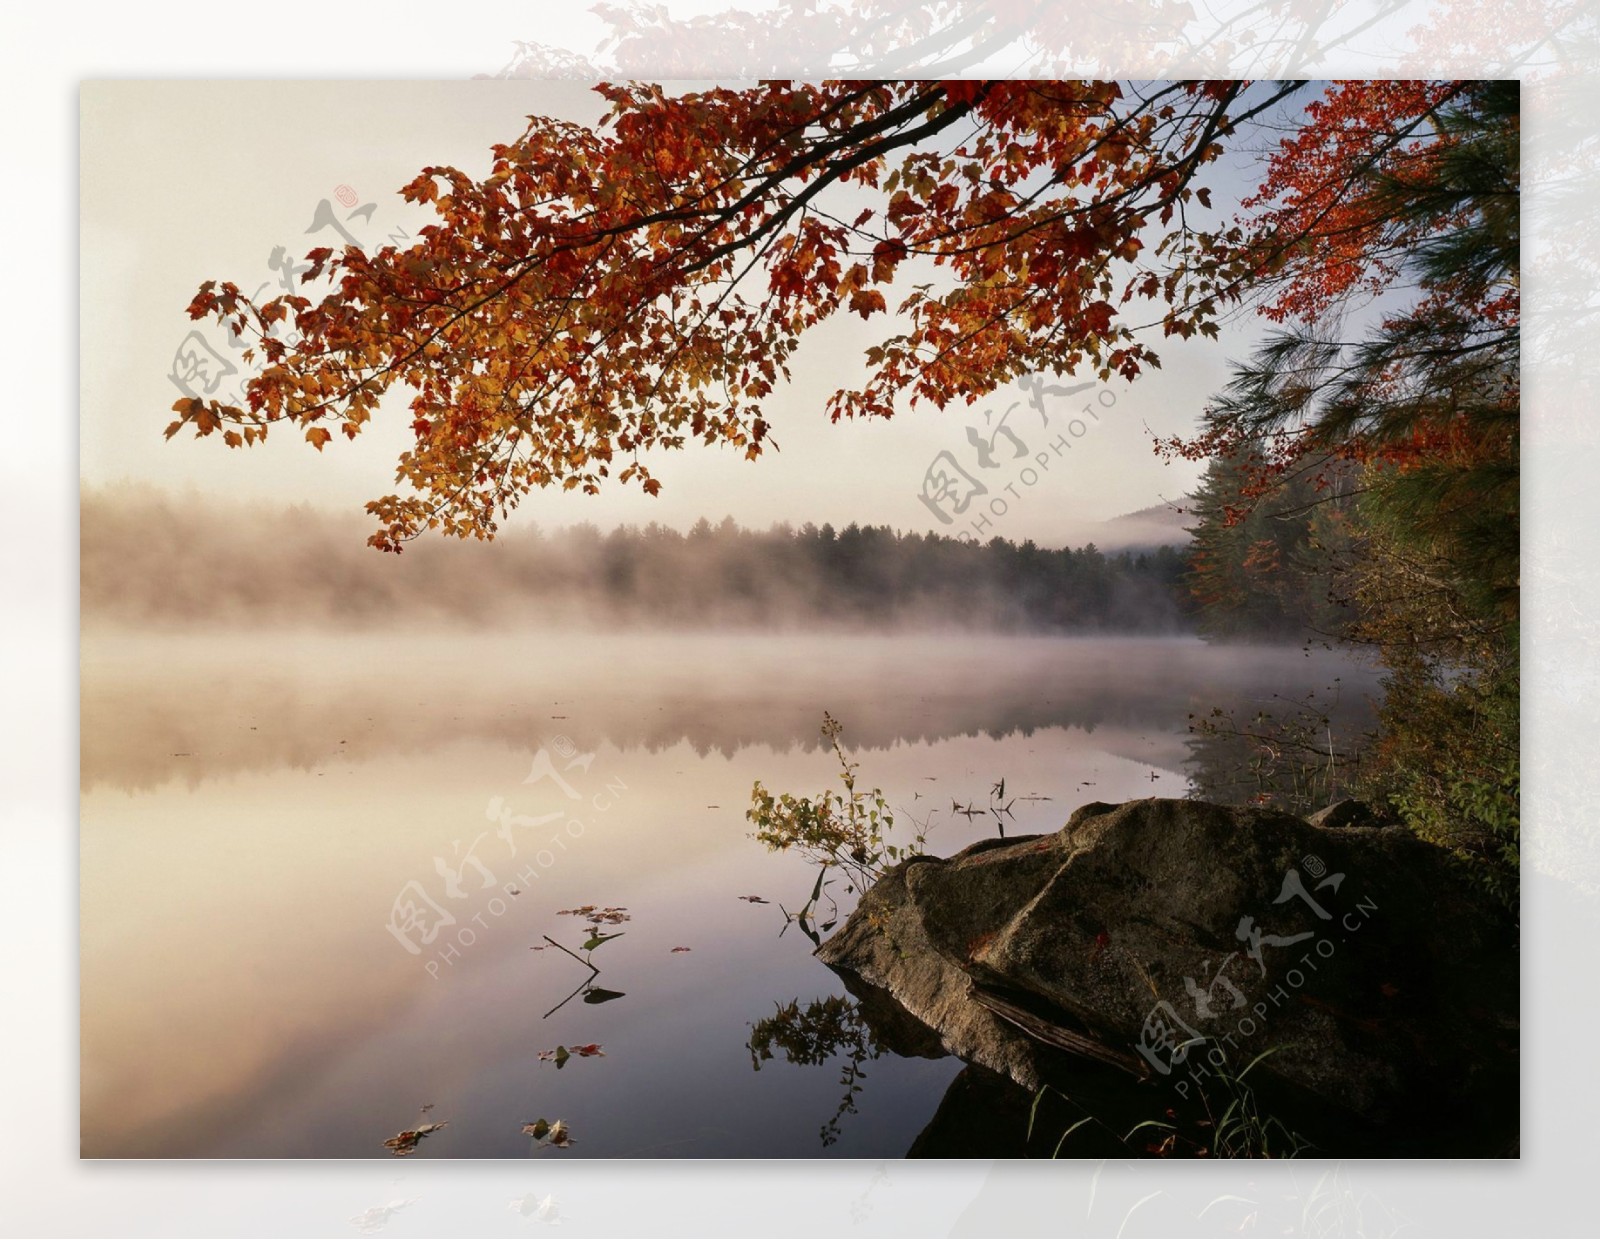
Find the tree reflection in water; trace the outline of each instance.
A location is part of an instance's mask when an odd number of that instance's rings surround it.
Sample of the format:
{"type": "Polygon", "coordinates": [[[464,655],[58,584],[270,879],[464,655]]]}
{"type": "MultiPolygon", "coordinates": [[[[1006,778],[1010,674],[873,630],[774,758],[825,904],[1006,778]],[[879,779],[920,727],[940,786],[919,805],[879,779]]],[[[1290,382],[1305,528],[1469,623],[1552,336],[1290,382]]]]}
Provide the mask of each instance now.
{"type": "Polygon", "coordinates": [[[748,1043],[753,1069],[759,1071],[763,1062],[774,1058],[774,1048],[781,1050],[788,1063],[806,1066],[820,1066],[838,1055],[844,1056],[839,1081],[845,1092],[836,1112],[820,1129],[824,1148],[838,1140],[842,1118],[857,1111],[856,1096],[862,1091],[863,1064],[882,1055],[887,1048],[866,1021],[855,1001],[837,994],[800,1006],[798,999],[777,1007],[776,1014],[754,1024],[748,1043]]]}

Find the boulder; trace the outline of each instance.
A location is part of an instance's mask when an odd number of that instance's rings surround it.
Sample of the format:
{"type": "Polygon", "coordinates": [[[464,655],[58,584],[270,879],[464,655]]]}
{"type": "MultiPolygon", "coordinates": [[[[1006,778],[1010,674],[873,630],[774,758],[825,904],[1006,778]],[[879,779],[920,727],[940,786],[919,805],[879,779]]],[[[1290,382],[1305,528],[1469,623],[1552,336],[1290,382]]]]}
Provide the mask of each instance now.
{"type": "Polygon", "coordinates": [[[1336,829],[1356,825],[1373,825],[1378,821],[1374,812],[1365,802],[1346,798],[1335,802],[1309,816],[1306,821],[1315,828],[1336,829]]]}
{"type": "Polygon", "coordinates": [[[1364,1134],[1360,1149],[1502,1153],[1517,1133],[1518,947],[1515,922],[1460,875],[1450,855],[1397,827],[1347,826],[1328,831],[1281,812],[1154,798],[1116,805],[1086,804],[1057,834],[980,842],[947,859],[914,858],[887,872],[818,953],[824,962],[886,991],[957,1055],[1031,1089],[1113,1069],[1188,1100],[1267,1051],[1250,1080],[1280,1085],[1295,1106],[1339,1112],[1364,1134]]]}

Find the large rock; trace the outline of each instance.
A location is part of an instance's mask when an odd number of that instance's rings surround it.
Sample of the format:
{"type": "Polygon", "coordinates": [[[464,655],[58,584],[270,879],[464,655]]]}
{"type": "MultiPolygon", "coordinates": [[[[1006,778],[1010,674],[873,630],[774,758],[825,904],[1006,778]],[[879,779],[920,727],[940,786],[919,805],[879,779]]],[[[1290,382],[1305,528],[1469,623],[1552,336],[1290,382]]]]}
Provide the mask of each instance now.
{"type": "Polygon", "coordinates": [[[1503,1152],[1516,1137],[1519,949],[1515,924],[1459,875],[1450,856],[1399,828],[1348,826],[1324,830],[1278,812],[1157,799],[1081,808],[1059,834],[979,843],[948,859],[915,858],[889,871],[818,953],[825,962],[886,990],[954,1053],[1031,1089],[1115,1064],[1187,1099],[1271,1049],[1250,1078],[1278,1082],[1292,1098],[1339,1111],[1394,1150],[1503,1152]]]}

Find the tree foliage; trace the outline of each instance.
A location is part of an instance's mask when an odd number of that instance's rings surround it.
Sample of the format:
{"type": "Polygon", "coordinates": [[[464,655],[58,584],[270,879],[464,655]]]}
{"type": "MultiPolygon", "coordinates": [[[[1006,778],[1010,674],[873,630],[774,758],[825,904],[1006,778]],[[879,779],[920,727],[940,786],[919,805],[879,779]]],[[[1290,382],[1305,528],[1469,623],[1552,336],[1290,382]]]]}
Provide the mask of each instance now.
{"type": "MultiPolygon", "coordinates": [[[[1315,244],[1267,313],[1299,324],[1271,335],[1206,413],[1206,433],[1180,450],[1246,463],[1236,506],[1222,510],[1212,525],[1233,525],[1267,498],[1278,500],[1307,479],[1332,502],[1358,494],[1362,543],[1351,582],[1361,616],[1355,634],[1393,647],[1386,629],[1404,611],[1409,646],[1418,655],[1484,664],[1494,649],[1514,649],[1518,611],[1519,231],[1517,134],[1518,98],[1516,83],[1480,83],[1434,92],[1425,139],[1415,125],[1356,124],[1341,110],[1297,136],[1291,153],[1310,185],[1302,194],[1289,170],[1276,167],[1268,183],[1292,204],[1316,200],[1329,179],[1343,183],[1345,197],[1331,221],[1338,258],[1315,244]],[[1388,300],[1369,307],[1365,334],[1346,340],[1350,294],[1381,285],[1388,300]],[[1329,172],[1303,148],[1319,132],[1339,172],[1329,172]],[[1354,469],[1360,485],[1345,486],[1354,469]]],[[[1279,231],[1289,208],[1272,207],[1258,226],[1279,231]]]]}
{"type": "Polygon", "coordinates": [[[645,454],[696,440],[758,456],[770,442],[769,401],[804,333],[841,310],[883,325],[866,354],[866,379],[829,400],[831,417],[888,417],[904,404],[969,402],[1026,373],[1087,371],[1133,378],[1160,358],[1135,327],[1147,320],[1168,335],[1216,334],[1216,317],[1248,269],[1237,227],[1191,228],[1211,200],[1199,177],[1241,125],[1272,109],[1295,88],[1252,89],[1242,82],[1174,82],[1139,91],[1111,82],[781,82],[676,95],[646,84],[596,87],[611,107],[598,129],[535,117],[517,140],[495,147],[492,172],[478,180],[451,166],[426,167],[402,192],[438,215],[410,247],[310,251],[308,280],[327,277],[332,288],[319,302],[291,292],[257,305],[233,283],[207,281],[188,308],[248,340],[265,362],[241,407],[193,397],[177,402],[169,436],[186,427],[243,448],[288,423],[321,451],[338,433],[355,439],[394,386],[409,389],[414,446],[399,458],[397,477],[411,492],[372,501],[376,546],[391,551],[428,528],[485,538],[530,487],[596,490],[609,477],[659,490],[645,454]]]}
{"type": "Polygon", "coordinates": [[[1422,834],[1455,849],[1499,896],[1514,898],[1518,842],[1518,718],[1520,329],[1519,94],[1516,82],[1437,84],[1343,84],[1276,160],[1263,193],[1273,195],[1257,226],[1273,230],[1313,227],[1323,233],[1284,261],[1287,284],[1266,311],[1285,325],[1246,362],[1207,413],[1205,434],[1179,450],[1216,455],[1238,467],[1235,508],[1213,503],[1198,534],[1195,576],[1209,608],[1235,605],[1222,586],[1248,570],[1254,528],[1311,484],[1343,519],[1346,538],[1320,549],[1323,564],[1352,611],[1342,635],[1375,648],[1390,672],[1371,788],[1422,834]],[[1354,315],[1351,302],[1362,293],[1382,296],[1354,315]],[[1408,102],[1396,115],[1389,103],[1396,91],[1408,102]]]}
{"type": "Polygon", "coordinates": [[[534,117],[480,179],[448,166],[427,167],[402,192],[438,217],[407,248],[312,250],[309,277],[330,282],[320,301],[292,293],[256,305],[232,283],[205,283],[189,308],[248,339],[264,363],[241,407],[185,398],[172,425],[243,448],[288,425],[321,451],[339,434],[356,439],[393,388],[409,390],[413,446],[397,462],[402,492],[372,501],[373,545],[393,552],[428,529],[485,539],[531,487],[597,490],[609,480],[660,490],[648,455],[696,441],[758,457],[774,442],[770,403],[805,335],[843,310],[876,328],[862,378],[828,400],[831,417],[888,417],[909,406],[973,402],[1005,383],[1040,371],[1134,378],[1160,363],[1155,339],[1217,334],[1220,316],[1254,304],[1275,327],[1206,412],[1202,433],[1163,450],[1210,461],[1192,576],[1214,628],[1345,618],[1344,634],[1376,646],[1394,675],[1386,715],[1387,795],[1419,830],[1498,870],[1516,852],[1504,792],[1513,787],[1519,562],[1520,266],[1519,92],[1515,82],[1335,82],[1307,104],[1282,137],[1240,221],[1215,219],[1205,176],[1254,119],[1282,120],[1295,87],[1198,80],[1136,87],[1105,81],[829,81],[671,94],[646,84],[598,86],[610,109],[597,128],[534,117]]]}
{"type": "Polygon", "coordinates": [[[1197,625],[1205,635],[1223,638],[1333,636],[1342,633],[1351,617],[1349,587],[1343,572],[1350,567],[1357,477],[1352,469],[1301,472],[1261,479],[1261,462],[1254,456],[1237,453],[1211,459],[1190,507],[1196,522],[1187,556],[1186,580],[1197,610],[1197,625]]]}

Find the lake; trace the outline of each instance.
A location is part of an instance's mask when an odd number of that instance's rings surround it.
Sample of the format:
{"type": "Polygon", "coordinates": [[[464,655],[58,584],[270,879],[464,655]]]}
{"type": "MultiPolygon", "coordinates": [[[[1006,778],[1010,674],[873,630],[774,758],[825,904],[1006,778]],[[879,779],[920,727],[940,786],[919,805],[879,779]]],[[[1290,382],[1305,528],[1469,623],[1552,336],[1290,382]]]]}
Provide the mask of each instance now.
{"type": "MultiPolygon", "coordinates": [[[[1200,775],[1187,717],[1221,706],[1241,714],[1334,689],[1340,728],[1363,727],[1376,676],[1338,653],[1297,647],[1209,647],[1195,638],[674,634],[142,634],[90,629],[83,637],[81,810],[82,1150],[85,1156],[387,1158],[386,1138],[434,1122],[412,1158],[902,1156],[913,1145],[963,1066],[958,1060],[876,1053],[839,978],[812,958],[813,943],[784,914],[805,904],[817,873],[797,856],[766,852],[745,819],[752,783],[811,796],[836,782],[837,766],[817,732],[825,709],[840,721],[865,787],[881,786],[899,815],[929,821],[928,851],[946,854],[987,835],[1055,831],[1081,802],[1184,796],[1200,775]],[[524,1123],[565,1120],[571,1146],[535,1142],[524,1123]],[[604,1053],[541,1060],[541,1052],[594,1045],[604,1053]],[[580,956],[591,923],[612,938],[580,956]],[[597,923],[568,909],[619,910],[597,923]]],[[[841,878],[829,890],[842,918],[853,902],[841,878]]]]}

